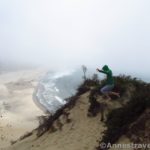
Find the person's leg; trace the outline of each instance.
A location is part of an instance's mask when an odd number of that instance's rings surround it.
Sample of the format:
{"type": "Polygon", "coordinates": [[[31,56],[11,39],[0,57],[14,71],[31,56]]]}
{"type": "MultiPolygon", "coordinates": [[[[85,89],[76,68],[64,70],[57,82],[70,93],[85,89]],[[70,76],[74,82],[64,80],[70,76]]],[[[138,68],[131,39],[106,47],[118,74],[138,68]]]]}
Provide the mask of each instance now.
{"type": "Polygon", "coordinates": [[[111,97],[109,95],[109,87],[110,86],[106,85],[105,86],[100,89],[102,90],[100,90],[102,94],[106,96],[107,99],[111,99],[111,97]]]}
{"type": "Polygon", "coordinates": [[[117,96],[119,98],[120,98],[120,94],[119,93],[110,91],[109,94],[117,96]]]}
{"type": "Polygon", "coordinates": [[[114,87],[114,85],[109,85],[108,84],[107,89],[109,95],[114,95],[118,97],[119,99],[120,95],[120,94],[116,92],[114,92],[112,91],[114,87]]]}

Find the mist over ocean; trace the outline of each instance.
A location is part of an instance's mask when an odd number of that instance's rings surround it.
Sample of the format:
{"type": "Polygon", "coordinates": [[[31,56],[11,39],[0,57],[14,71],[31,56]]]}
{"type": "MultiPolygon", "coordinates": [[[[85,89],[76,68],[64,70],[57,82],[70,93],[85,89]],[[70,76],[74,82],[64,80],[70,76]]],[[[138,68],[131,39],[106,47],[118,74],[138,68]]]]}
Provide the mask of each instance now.
{"type": "Polygon", "coordinates": [[[63,105],[67,102],[66,99],[67,98],[74,95],[75,94],[78,87],[81,83],[83,80],[82,75],[83,77],[83,74],[81,70],[69,70],[71,71],[57,72],[52,72],[50,71],[46,73],[46,74],[40,81],[35,94],[38,101],[51,113],[53,113],[63,105]]]}

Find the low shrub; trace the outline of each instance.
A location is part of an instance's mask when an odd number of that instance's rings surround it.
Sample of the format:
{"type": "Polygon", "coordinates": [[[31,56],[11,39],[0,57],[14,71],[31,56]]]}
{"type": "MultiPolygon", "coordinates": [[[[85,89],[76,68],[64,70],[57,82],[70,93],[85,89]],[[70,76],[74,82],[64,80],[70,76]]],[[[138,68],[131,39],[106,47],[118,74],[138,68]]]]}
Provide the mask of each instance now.
{"type": "MultiPolygon", "coordinates": [[[[118,88],[122,93],[123,94],[129,86],[130,85],[132,84],[135,88],[135,90],[130,100],[124,107],[113,110],[108,114],[106,124],[107,128],[108,129],[104,131],[104,135],[100,143],[109,143],[113,144],[114,143],[118,140],[120,136],[126,133],[131,123],[138,119],[139,116],[144,112],[146,108],[150,107],[150,92],[149,94],[150,89],[150,85],[145,83],[142,81],[135,79],[135,78],[133,79],[129,76],[121,76],[115,78],[117,82],[117,86],[118,88]]],[[[102,150],[102,148],[100,146],[96,149],[98,150],[102,150]]],[[[104,148],[107,149],[109,148],[104,148]]]]}

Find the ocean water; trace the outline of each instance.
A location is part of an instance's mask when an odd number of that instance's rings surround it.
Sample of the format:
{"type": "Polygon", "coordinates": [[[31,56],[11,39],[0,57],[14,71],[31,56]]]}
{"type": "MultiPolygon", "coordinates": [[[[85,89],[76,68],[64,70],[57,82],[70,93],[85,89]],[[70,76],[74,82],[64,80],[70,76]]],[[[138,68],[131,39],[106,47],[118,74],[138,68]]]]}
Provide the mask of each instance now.
{"type": "Polygon", "coordinates": [[[57,110],[65,104],[67,103],[67,98],[75,94],[77,91],[78,86],[83,82],[83,78],[82,77],[83,75],[82,70],[78,70],[74,71],[75,70],[69,70],[71,71],[57,72],[53,72],[49,71],[40,81],[36,90],[35,96],[36,96],[37,101],[41,104],[52,114],[56,112],[56,110],[57,110]]]}

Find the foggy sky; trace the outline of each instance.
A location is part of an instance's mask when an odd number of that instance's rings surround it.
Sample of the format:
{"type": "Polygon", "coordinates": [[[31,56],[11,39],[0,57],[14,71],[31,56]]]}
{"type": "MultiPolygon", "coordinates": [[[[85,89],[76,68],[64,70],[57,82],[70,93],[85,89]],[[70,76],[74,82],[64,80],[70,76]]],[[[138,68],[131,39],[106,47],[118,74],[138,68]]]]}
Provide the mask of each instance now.
{"type": "Polygon", "coordinates": [[[100,67],[105,64],[107,64],[116,71],[125,72],[133,72],[149,74],[150,72],[148,68],[150,65],[150,59],[149,61],[150,53],[150,8],[149,10],[150,0],[0,0],[0,57],[1,61],[10,62],[43,65],[58,69],[63,68],[68,68],[80,66],[84,64],[89,67],[100,67]]]}

